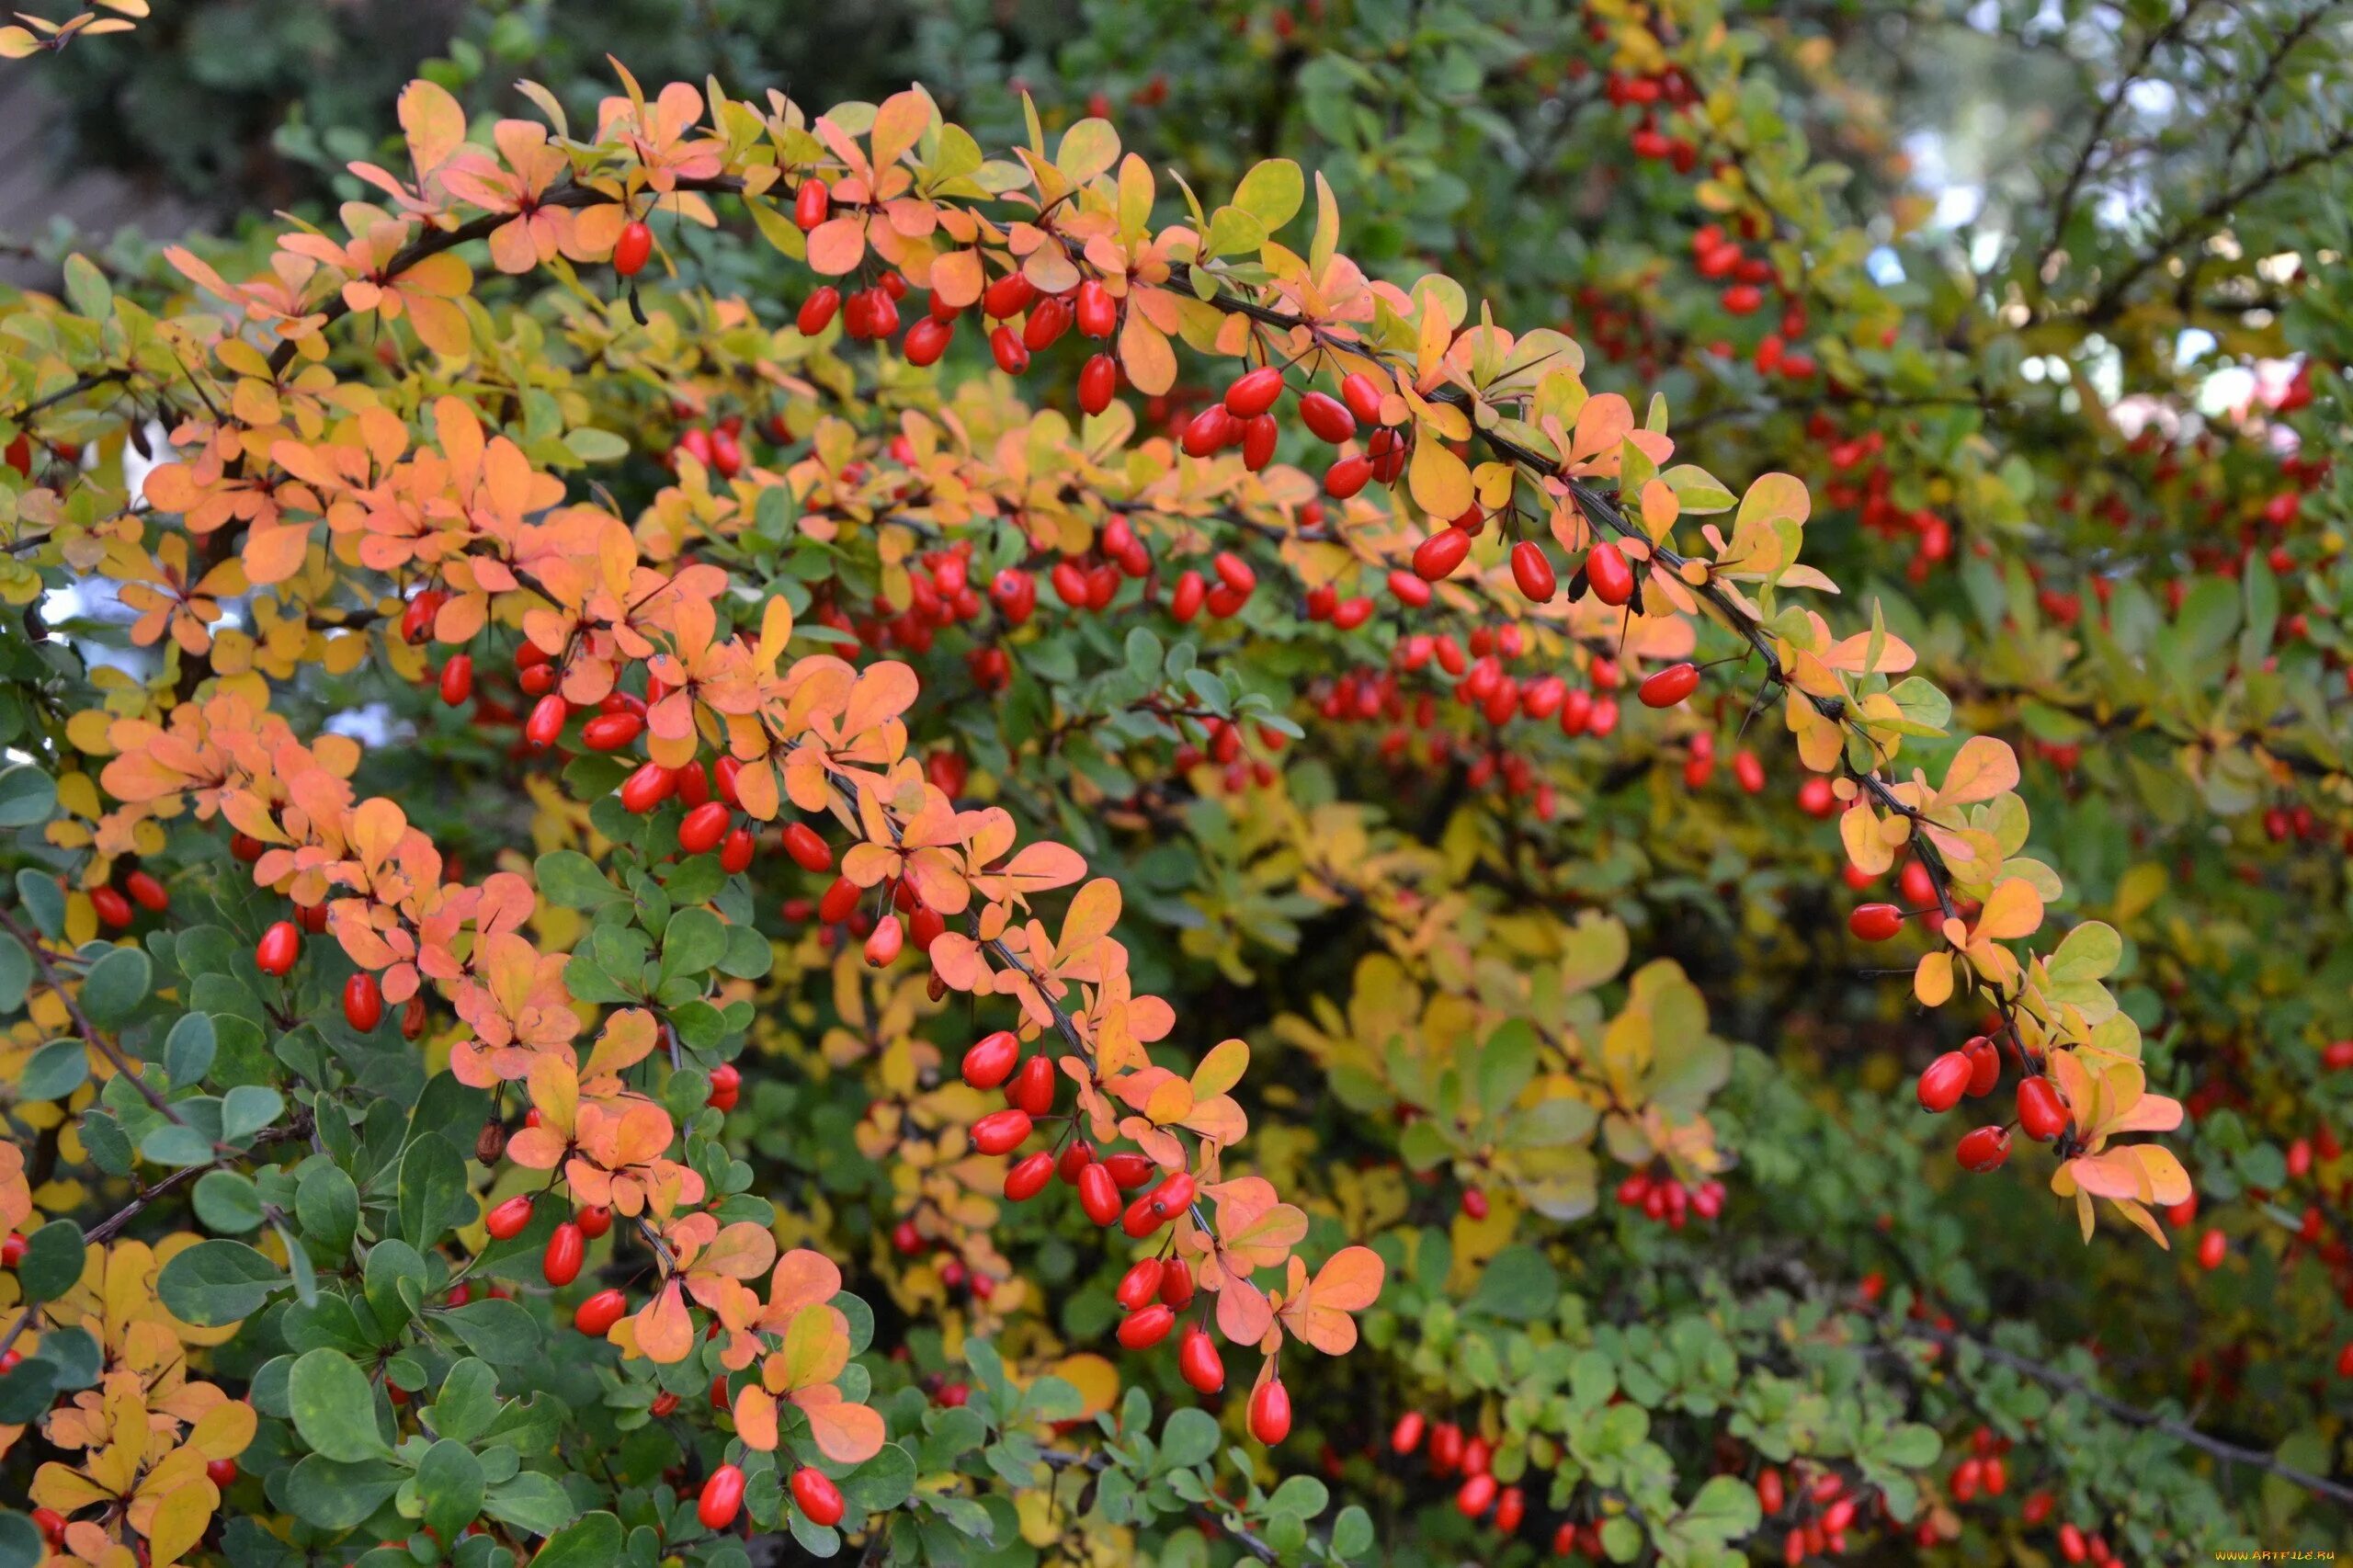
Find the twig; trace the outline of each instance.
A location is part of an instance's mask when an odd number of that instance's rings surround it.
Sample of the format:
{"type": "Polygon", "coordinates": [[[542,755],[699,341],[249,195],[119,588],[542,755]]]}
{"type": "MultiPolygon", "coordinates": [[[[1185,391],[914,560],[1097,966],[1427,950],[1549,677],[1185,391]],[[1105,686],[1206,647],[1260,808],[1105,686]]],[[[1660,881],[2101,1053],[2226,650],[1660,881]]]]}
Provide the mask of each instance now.
{"type": "Polygon", "coordinates": [[[104,1039],[85,1013],[76,995],[68,990],[53,966],[40,937],[25,927],[5,909],[0,909],[0,926],[23,945],[37,967],[42,980],[62,1001],[85,1043],[98,1051],[159,1113],[174,1123],[188,1125],[177,1110],[146,1082],[113,1043],[104,1039]]]}
{"type": "Polygon", "coordinates": [[[1968,1347],[1994,1362],[2061,1392],[2079,1394],[2109,1416],[2133,1427],[2159,1432],[2228,1463],[2260,1470],[2332,1501],[2353,1513],[2353,1487],[2302,1470],[2269,1453],[2217,1438],[2182,1421],[2124,1402],[2072,1373],[2065,1372],[1974,1336],[1926,1324],[1906,1324],[1902,1333],[1954,1348],[1968,1347]]]}

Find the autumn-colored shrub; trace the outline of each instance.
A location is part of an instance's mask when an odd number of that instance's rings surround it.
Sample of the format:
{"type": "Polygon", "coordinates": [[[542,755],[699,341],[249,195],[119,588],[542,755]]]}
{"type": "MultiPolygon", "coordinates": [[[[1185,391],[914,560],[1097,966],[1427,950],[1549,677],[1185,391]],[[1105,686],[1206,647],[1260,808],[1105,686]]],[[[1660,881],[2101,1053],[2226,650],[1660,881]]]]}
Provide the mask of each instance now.
{"type": "MultiPolygon", "coordinates": [[[[1008,145],[961,130],[922,86],[825,109],[619,74],[592,115],[526,83],[529,118],[476,118],[431,80],[401,94],[397,153],[351,167],[368,199],[144,272],[69,259],[63,291],[6,307],[7,689],[0,1064],[18,1139],[0,1159],[5,1562],[739,1563],[786,1551],[897,1562],[1444,1561],[1500,1551],[1699,1563],[1868,1551],[2187,1559],[2347,1501],[2329,1412],[2258,1446],[2109,1392],[2090,1353],[2052,1345],[2178,1312],[2188,1269],[2278,1278],[2279,1376],[2242,1357],[2190,1371],[2193,1393],[2330,1373],[2332,1302],[2302,1289],[2345,1268],[2329,1125],[2280,1153],[2261,1130],[2313,1116],[2271,1067],[2181,1053],[2237,1013],[2210,996],[2342,931],[2340,909],[2256,940],[2241,894],[2336,885],[2334,856],[2215,866],[2234,840],[2314,844],[2343,830],[2332,705],[2342,538],[2312,525],[2332,482],[2308,361],[2266,410],[2168,438],[2199,389],[2185,370],[2131,437],[2015,353],[1976,365],[1963,326],[1879,278],[1747,35],[1707,9],[1600,6],[1527,43],[1500,107],[1586,92],[1669,204],[1606,187],[1658,266],[1579,283],[1567,327],[1521,315],[1572,276],[1519,249],[1449,278],[1380,214],[1377,259],[1348,247],[1380,179],[1272,153],[1190,182],[1126,148],[1110,115],[1037,107],[1008,145]],[[2073,478],[2053,515],[2104,528],[2191,500],[2245,530],[2093,555],[2035,526],[2038,462],[2073,478]],[[1877,1028],[1877,1069],[1825,1062],[1877,1028]]],[[[2075,210],[2137,74],[2213,39],[2182,22],[2118,75],[2023,295],[1985,322],[2050,359],[2147,348],[2252,277],[2302,303],[2303,272],[2138,256],[2219,253],[2202,231],[2103,237],[2075,210]]],[[[1324,96],[1375,10],[1188,39],[1211,66],[1263,45],[1324,96]]],[[[2353,1063],[2344,995],[2286,997],[2258,1023],[2309,1083],[2353,1063]]],[[[1423,153],[1493,126],[1415,96],[1399,66],[1423,153]]],[[[1463,182],[1505,233],[1545,210],[1463,182]]],[[[2238,244],[2277,222],[2248,175],[2238,244]]],[[[1877,144],[1858,202],[1901,184],[1877,144]]],[[[2268,147],[2274,185],[2325,161],[2268,147]]]]}

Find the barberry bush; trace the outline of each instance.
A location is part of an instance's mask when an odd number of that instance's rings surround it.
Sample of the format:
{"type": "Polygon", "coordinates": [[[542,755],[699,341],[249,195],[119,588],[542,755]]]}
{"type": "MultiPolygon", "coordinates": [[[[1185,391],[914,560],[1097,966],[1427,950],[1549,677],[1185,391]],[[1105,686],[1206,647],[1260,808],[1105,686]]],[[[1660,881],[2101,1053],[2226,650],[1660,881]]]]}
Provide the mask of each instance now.
{"type": "MultiPolygon", "coordinates": [[[[2339,1102],[2344,782],[2331,335],[2344,332],[2310,203],[2346,142],[2327,17],[2135,17],[2051,158],[2051,226],[1992,251],[1917,226],[1893,109],[1840,81],[1854,169],[1826,163],[1804,122],[1860,40],[1613,4],[1552,18],[1306,7],[1202,28],[1195,7],[1111,7],[1058,51],[1077,93],[969,89],[965,124],[921,84],[824,108],[712,80],[487,100],[439,65],[398,95],[396,139],[343,172],[342,205],[148,256],[78,256],[5,313],[7,894],[0,903],[6,1082],[2,1562],[389,1563],[1449,1562],[1474,1554],[1702,1563],[1870,1553],[2162,1561],[2342,1537],[2339,1102]],[[2167,132],[2141,90],[2250,51],[2210,144],[2167,132]],[[2267,396],[2217,411],[2199,354],[2269,366],[2267,396]],[[2161,188],[2146,222],[2101,222],[2104,198],[2161,188]],[[1255,153],[1199,135],[1256,108],[1255,153]]],[[[2026,6],[1949,35],[2027,51],[2079,39],[2026,6]]]]}

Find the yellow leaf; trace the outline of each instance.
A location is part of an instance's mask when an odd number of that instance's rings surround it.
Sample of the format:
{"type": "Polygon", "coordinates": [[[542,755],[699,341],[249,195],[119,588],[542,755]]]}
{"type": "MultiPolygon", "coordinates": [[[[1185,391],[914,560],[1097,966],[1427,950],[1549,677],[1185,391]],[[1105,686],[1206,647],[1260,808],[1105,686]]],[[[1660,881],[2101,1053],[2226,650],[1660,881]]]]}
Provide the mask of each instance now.
{"type": "Polygon", "coordinates": [[[1164,393],[1174,384],[1177,368],[1176,357],[1166,336],[1134,309],[1127,312],[1119,341],[1120,364],[1129,381],[1138,392],[1149,396],[1164,393]]]}
{"type": "Polygon", "coordinates": [[[1239,1082],[1246,1069],[1250,1055],[1247,1044],[1239,1039],[1229,1039],[1221,1042],[1204,1056],[1191,1078],[1191,1093],[1196,1099],[1208,1099],[1225,1093],[1239,1082]]]}
{"type": "Polygon", "coordinates": [[[211,1518],[217,1492],[209,1481],[199,1479],[174,1489],[162,1499],[148,1520],[144,1529],[149,1544],[149,1560],[159,1568],[167,1568],[200,1540],[211,1518]]]}
{"type": "Polygon", "coordinates": [[[1997,886],[1986,903],[1976,929],[1979,938],[2011,939],[2030,935],[2041,923],[2043,905],[2040,893],[2023,878],[2011,878],[1997,886]]]}
{"type": "Polygon", "coordinates": [[[1409,472],[1409,485],[1415,503],[1435,517],[1450,521],[1471,506],[1473,494],[1470,471],[1464,462],[1437,438],[1434,431],[1425,426],[1416,441],[1409,472]]]}
{"type": "Polygon", "coordinates": [[[1915,996],[1924,1006],[1934,1007],[1942,1006],[1952,995],[1954,982],[1950,955],[1943,952],[1935,952],[1923,956],[1915,971],[1914,986],[1915,996]]]}
{"type": "Polygon", "coordinates": [[[1074,185],[1084,185],[1112,167],[1120,159],[1120,142],[1117,130],[1107,120],[1091,118],[1075,122],[1063,135],[1055,161],[1055,167],[1074,185]]]}
{"type": "Polygon", "coordinates": [[[1967,741],[1956,754],[1938,795],[1939,804],[1953,805],[1987,801],[2016,788],[2020,777],[2015,754],[2005,742],[1982,734],[1967,741]]]}

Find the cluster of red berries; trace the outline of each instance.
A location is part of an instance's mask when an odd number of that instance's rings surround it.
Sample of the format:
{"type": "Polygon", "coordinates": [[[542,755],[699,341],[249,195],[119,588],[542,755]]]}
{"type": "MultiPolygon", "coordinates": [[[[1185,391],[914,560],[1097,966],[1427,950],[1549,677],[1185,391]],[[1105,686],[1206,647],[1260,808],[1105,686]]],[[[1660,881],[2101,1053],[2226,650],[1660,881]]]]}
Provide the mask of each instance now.
{"type": "Polygon", "coordinates": [[[1468,1519],[1488,1519],[1495,1528],[1506,1535],[1516,1533],[1526,1520],[1527,1498],[1521,1487],[1501,1485],[1492,1471],[1493,1449],[1483,1437],[1469,1436],[1452,1420],[1431,1425],[1421,1412],[1412,1410],[1397,1420],[1389,1441],[1392,1452],[1402,1457],[1423,1451],[1427,1436],[1427,1462],[1431,1475],[1443,1480],[1461,1477],[1454,1496],[1454,1507],[1468,1519]]]}
{"type": "Polygon", "coordinates": [[[1721,1215],[1727,1193],[1723,1183],[1709,1177],[1693,1187],[1669,1175],[1639,1170],[1623,1178],[1615,1190],[1616,1201],[1623,1208],[1638,1210],[1651,1221],[1662,1222],[1676,1230],[1684,1229],[1691,1214],[1711,1222],[1721,1215]]]}
{"type": "MultiPolygon", "coordinates": [[[[1158,1233],[1195,1202],[1195,1177],[1184,1169],[1165,1173],[1140,1152],[1098,1153],[1089,1142],[1067,1134],[1057,1149],[1035,1151],[1014,1161],[1006,1173],[1002,1193],[1009,1203],[1029,1203],[1057,1180],[1074,1189],[1079,1207],[1092,1222],[1142,1242],[1158,1233]]],[[[1214,1395],[1225,1387],[1225,1369],[1214,1338],[1198,1316],[1180,1324],[1180,1315],[1195,1306],[1198,1290],[1190,1262],[1164,1249],[1160,1255],[1137,1260],[1123,1275],[1114,1297],[1125,1314],[1116,1333],[1123,1348],[1146,1350],[1176,1335],[1178,1373],[1198,1392],[1214,1395]]],[[[1003,1091],[1007,1107],[979,1118],[969,1131],[973,1149],[985,1155],[1011,1155],[1030,1139],[1040,1120],[1053,1114],[1060,1080],[1051,1054],[1041,1049],[1025,1056],[1017,1035],[1000,1029],[975,1040],[962,1057],[959,1075],[972,1089],[1003,1091]]],[[[1263,1443],[1277,1444],[1288,1436],[1290,1426],[1290,1395],[1279,1377],[1268,1376],[1253,1390],[1248,1407],[1249,1430],[1263,1443]]],[[[892,1240],[904,1252],[922,1243],[911,1221],[901,1221],[892,1240]]]]}
{"type": "MultiPolygon", "coordinates": [[[[1860,1515],[1861,1504],[1847,1478],[1830,1470],[1820,1470],[1809,1479],[1790,1479],[1776,1466],[1767,1465],[1759,1471],[1755,1483],[1762,1513],[1768,1520],[1791,1514],[1783,1540],[1783,1561],[1792,1568],[1811,1558],[1841,1555],[1848,1549],[1847,1534],[1860,1515]]],[[[1873,1495],[1880,1516],[1884,1518],[1883,1498],[1873,1495]]]]}
{"type": "Polygon", "coordinates": [[[88,896],[101,924],[119,930],[131,924],[139,909],[153,914],[164,914],[169,907],[169,894],[158,879],[143,869],[134,869],[122,877],[119,888],[108,883],[89,890],[88,896]]]}
{"type": "Polygon", "coordinates": [[[1611,105],[1639,111],[1629,137],[1629,149],[1640,159],[1669,163],[1677,174],[1688,175],[1698,167],[1699,147],[1689,137],[1671,135],[1659,125],[1662,108],[1669,118],[1681,117],[1699,103],[1699,97],[1691,80],[1679,67],[1669,66],[1652,74],[1611,72],[1604,80],[1604,95],[1611,105]]]}
{"type": "Polygon", "coordinates": [[[680,455],[690,456],[701,466],[725,479],[733,479],[744,470],[748,457],[743,441],[744,417],[740,415],[729,415],[709,426],[691,426],[681,432],[665,460],[666,466],[676,470],[680,455]]]}
{"type": "Polygon", "coordinates": [[[1859,436],[1845,436],[1826,411],[1815,411],[1805,426],[1809,437],[1826,444],[1825,455],[1833,473],[1822,491],[1825,506],[1855,511],[1863,528],[1888,540],[1911,540],[1914,549],[1905,572],[1912,582],[1925,582],[1932,569],[1951,558],[1955,538],[1949,521],[1927,506],[1906,508],[1894,501],[1894,472],[1881,460],[1885,449],[1885,436],[1876,429],[1859,436]]]}

